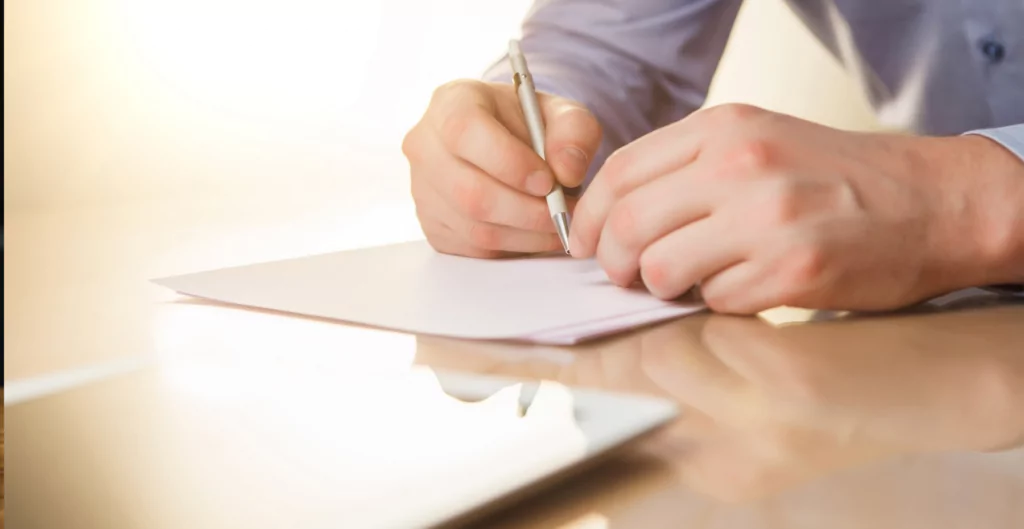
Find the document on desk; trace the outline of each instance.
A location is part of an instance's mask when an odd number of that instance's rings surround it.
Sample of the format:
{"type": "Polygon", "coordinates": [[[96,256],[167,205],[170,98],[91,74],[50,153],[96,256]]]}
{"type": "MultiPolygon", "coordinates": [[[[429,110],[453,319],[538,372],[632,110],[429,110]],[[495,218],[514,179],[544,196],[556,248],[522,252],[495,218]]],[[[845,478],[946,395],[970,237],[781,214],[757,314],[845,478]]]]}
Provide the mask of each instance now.
{"type": "Polygon", "coordinates": [[[185,295],[239,305],[337,320],[405,332],[470,339],[523,341],[559,345],[572,344],[701,311],[705,305],[695,301],[663,301],[641,288],[624,289],[611,283],[595,261],[574,259],[563,254],[492,260],[477,259],[438,254],[423,240],[181,275],[154,280],[158,284],[185,295]]]}

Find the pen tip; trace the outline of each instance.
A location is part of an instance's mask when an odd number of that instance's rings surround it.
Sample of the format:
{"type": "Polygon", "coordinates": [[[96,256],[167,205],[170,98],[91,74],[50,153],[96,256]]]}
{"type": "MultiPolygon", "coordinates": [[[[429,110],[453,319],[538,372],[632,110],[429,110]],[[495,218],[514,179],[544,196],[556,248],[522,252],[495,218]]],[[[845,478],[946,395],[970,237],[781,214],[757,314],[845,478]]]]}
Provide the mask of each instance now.
{"type": "Polygon", "coordinates": [[[569,218],[568,213],[563,212],[553,216],[558,236],[567,255],[571,255],[569,240],[569,218]]]}
{"type": "Polygon", "coordinates": [[[509,39],[509,50],[510,54],[515,55],[521,55],[522,53],[520,44],[517,39],[509,39]]]}

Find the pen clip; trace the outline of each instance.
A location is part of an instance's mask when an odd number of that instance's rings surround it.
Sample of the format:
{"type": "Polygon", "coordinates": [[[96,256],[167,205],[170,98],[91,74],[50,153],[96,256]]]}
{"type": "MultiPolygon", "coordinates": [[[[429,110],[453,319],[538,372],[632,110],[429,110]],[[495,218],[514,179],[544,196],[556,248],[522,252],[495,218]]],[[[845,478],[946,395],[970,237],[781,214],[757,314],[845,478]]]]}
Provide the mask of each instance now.
{"type": "Polygon", "coordinates": [[[520,86],[523,82],[523,80],[528,78],[528,74],[521,73],[516,71],[513,76],[514,89],[518,92],[520,86]]]}

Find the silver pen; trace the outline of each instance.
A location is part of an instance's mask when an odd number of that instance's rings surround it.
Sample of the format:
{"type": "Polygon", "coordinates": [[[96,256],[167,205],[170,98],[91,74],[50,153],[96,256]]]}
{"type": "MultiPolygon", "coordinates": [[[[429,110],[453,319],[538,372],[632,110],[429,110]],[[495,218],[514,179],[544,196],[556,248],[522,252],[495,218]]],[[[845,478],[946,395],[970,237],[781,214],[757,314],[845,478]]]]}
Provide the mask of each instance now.
{"type": "MultiPolygon", "coordinates": [[[[514,72],[513,79],[515,88],[523,111],[533,148],[540,157],[546,161],[544,133],[544,123],[534,85],[518,40],[512,39],[509,44],[509,57],[514,72]]],[[[556,228],[557,233],[566,253],[570,253],[568,236],[570,227],[570,218],[562,186],[555,180],[552,189],[546,197],[548,209],[556,228]]]]}

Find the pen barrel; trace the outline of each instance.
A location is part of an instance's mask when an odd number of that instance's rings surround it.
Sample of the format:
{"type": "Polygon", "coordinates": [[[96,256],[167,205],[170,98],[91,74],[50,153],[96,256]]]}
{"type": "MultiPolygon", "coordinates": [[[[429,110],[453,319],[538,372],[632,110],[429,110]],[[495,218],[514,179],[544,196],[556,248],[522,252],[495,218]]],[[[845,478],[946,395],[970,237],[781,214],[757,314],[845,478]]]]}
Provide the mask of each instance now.
{"type": "Polygon", "coordinates": [[[531,79],[528,73],[524,74],[518,74],[517,90],[520,101],[523,108],[524,117],[530,136],[533,149],[542,159],[546,159],[544,140],[545,134],[544,124],[542,114],[537,96],[531,79]]]}
{"type": "Polygon", "coordinates": [[[564,193],[562,190],[561,186],[556,185],[548,195],[546,195],[546,200],[549,211],[555,214],[569,211],[568,209],[564,193]]]}

